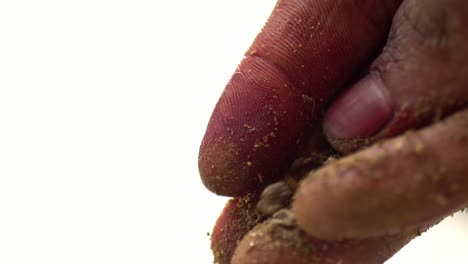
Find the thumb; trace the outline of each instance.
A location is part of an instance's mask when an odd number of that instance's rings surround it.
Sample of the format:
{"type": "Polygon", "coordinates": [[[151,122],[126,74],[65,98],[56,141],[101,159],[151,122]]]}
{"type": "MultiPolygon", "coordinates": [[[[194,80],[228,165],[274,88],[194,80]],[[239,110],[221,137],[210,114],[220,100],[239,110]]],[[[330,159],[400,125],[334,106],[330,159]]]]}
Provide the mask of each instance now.
{"type": "Polygon", "coordinates": [[[451,0],[445,1],[431,0],[427,1],[405,0],[401,6],[394,19],[388,42],[382,53],[373,64],[368,75],[354,85],[333,103],[325,116],[323,124],[325,133],[334,147],[344,152],[350,151],[381,138],[395,135],[411,128],[419,127],[461,108],[468,103],[468,90],[465,86],[468,82],[468,15],[468,2],[463,0],[451,0]]]}
{"type": "Polygon", "coordinates": [[[468,108],[437,124],[416,132],[412,132],[373,146],[337,161],[309,175],[302,183],[297,193],[293,205],[300,226],[310,234],[325,239],[360,238],[394,233],[434,223],[444,217],[468,205],[468,184],[466,156],[468,152],[468,108]]]}
{"type": "Polygon", "coordinates": [[[369,0],[346,0],[342,1],[324,0],[280,0],[275,8],[263,30],[256,39],[226,87],[213,112],[200,148],[199,161],[199,168],[202,181],[208,189],[221,195],[237,196],[262,187],[273,181],[281,175],[281,169],[288,165],[311,123],[315,120],[320,106],[324,103],[358,71],[367,63],[384,41],[394,13],[402,0],[387,0],[383,1],[369,0]]]}

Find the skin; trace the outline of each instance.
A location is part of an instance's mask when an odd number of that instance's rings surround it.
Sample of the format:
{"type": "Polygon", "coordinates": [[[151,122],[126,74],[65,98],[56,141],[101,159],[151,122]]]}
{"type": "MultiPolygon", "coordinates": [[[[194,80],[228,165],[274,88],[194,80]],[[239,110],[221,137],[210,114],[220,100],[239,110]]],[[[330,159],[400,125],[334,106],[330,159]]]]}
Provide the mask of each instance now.
{"type": "MultiPolygon", "coordinates": [[[[419,1],[405,1],[396,14],[387,45],[371,66],[371,71],[363,80],[370,77],[388,93],[392,110],[387,122],[377,133],[361,140],[354,138],[330,140],[337,149],[348,150],[385,138],[390,138],[407,130],[423,126],[426,128],[372,146],[318,172],[319,177],[310,176],[299,189],[294,205],[300,225],[311,234],[326,239],[349,238],[360,238],[392,233],[413,228],[436,221],[468,205],[468,196],[465,191],[468,187],[466,158],[468,154],[467,134],[468,114],[464,109],[468,102],[468,63],[468,1],[451,0],[443,2],[437,1],[426,1],[423,6],[419,1]],[[336,180],[339,184],[323,187],[324,182],[330,183],[336,180]],[[330,225],[317,226],[319,218],[330,225]],[[446,120],[438,121],[445,116],[449,116],[446,120]],[[328,177],[319,176],[325,174],[333,175],[328,177]],[[342,179],[334,179],[333,174],[342,179]],[[328,215],[332,211],[339,214],[328,215]],[[333,189],[331,193],[324,191],[333,189]],[[320,188],[320,193],[314,193],[320,188]]],[[[352,86],[329,108],[330,112],[363,85],[370,85],[362,80],[352,86]]],[[[328,113],[325,117],[325,127],[328,117],[328,113]]]]}
{"type": "MultiPolygon", "coordinates": [[[[280,0],[265,27],[253,43],[215,108],[200,149],[199,166],[202,179],[209,190],[222,195],[237,196],[261,190],[270,183],[284,177],[305,142],[317,140],[311,131],[322,127],[330,144],[336,149],[351,155],[325,165],[300,183],[291,208],[299,227],[304,233],[306,244],[323,243],[327,240],[344,239],[372,239],[383,236],[388,237],[401,236],[396,250],[407,242],[407,234],[434,223],[468,204],[468,196],[465,191],[468,187],[466,157],[468,153],[468,112],[464,109],[468,104],[468,2],[461,0],[396,1],[348,0],[338,2],[327,0],[280,0]],[[355,111],[360,102],[364,107],[355,111]]],[[[295,249],[287,248],[274,255],[269,251],[248,249],[248,234],[237,249],[234,257],[248,263],[273,263],[273,258],[294,260],[295,249]]],[[[371,242],[360,247],[375,264],[383,261],[371,242]]],[[[266,244],[290,245],[274,238],[266,244]]],[[[337,252],[327,251],[323,257],[328,258],[336,257],[337,252]]],[[[338,252],[353,251],[348,247],[342,247],[338,252]]],[[[301,263],[301,258],[289,263],[301,263]]]]}
{"type": "MultiPolygon", "coordinates": [[[[282,209],[278,207],[288,207],[289,204],[284,203],[284,191],[266,192],[267,188],[261,194],[255,193],[249,194],[231,199],[227,202],[214,227],[211,233],[211,247],[214,257],[214,262],[220,264],[230,264],[233,255],[242,239],[255,227],[259,225],[274,213],[270,208],[282,209]]],[[[289,190],[293,192],[297,189],[297,181],[302,178],[310,171],[319,167],[327,160],[330,155],[337,155],[326,142],[318,129],[310,131],[309,136],[310,140],[305,143],[298,154],[298,157],[288,171],[286,179],[280,186],[287,187],[283,185],[286,183],[289,190]]],[[[273,190],[279,190],[274,186],[277,184],[272,184],[273,190]]],[[[383,239],[384,244],[388,241],[383,239]]],[[[241,253],[236,255],[238,255],[242,258],[241,253]]],[[[244,245],[249,245],[249,243],[244,243],[244,245]]]]}
{"type": "Polygon", "coordinates": [[[468,143],[468,110],[464,110],[439,123],[415,132],[408,132],[401,136],[374,145],[362,151],[339,160],[331,166],[325,166],[309,175],[303,180],[295,198],[293,207],[300,225],[310,234],[322,239],[335,240],[354,238],[363,238],[393,234],[414,229],[423,225],[429,224],[462,208],[468,206],[468,178],[466,173],[468,169],[467,157],[468,143]],[[441,146],[450,149],[450,153],[439,151],[441,146]]]}
{"type": "Polygon", "coordinates": [[[296,225],[293,213],[288,213],[291,215],[285,215],[288,210],[284,210],[279,212],[270,219],[258,225],[245,236],[238,246],[232,258],[232,264],[280,264],[284,263],[307,264],[336,263],[358,263],[363,264],[382,263],[390,257],[411,239],[419,233],[417,232],[407,232],[391,236],[364,239],[360,240],[332,241],[324,241],[311,236],[303,231],[296,225]]]}
{"type": "Polygon", "coordinates": [[[259,195],[250,195],[250,194],[242,197],[234,198],[229,200],[224,208],[213,229],[211,236],[211,247],[214,257],[214,263],[225,264],[229,264],[232,256],[242,238],[254,227],[265,219],[254,209],[259,199],[259,195]]]}
{"type": "Polygon", "coordinates": [[[279,1],[264,29],[257,37],[225,89],[213,112],[200,148],[199,168],[202,181],[208,189],[218,194],[228,196],[239,196],[262,188],[279,179],[292,161],[314,120],[318,119],[320,108],[361,69],[365,66],[376,53],[385,40],[392,16],[400,1],[384,1],[385,5],[380,5],[381,1],[363,1],[357,5],[354,0],[341,1],[339,5],[330,0],[308,1],[299,0],[287,1],[279,1]]]}

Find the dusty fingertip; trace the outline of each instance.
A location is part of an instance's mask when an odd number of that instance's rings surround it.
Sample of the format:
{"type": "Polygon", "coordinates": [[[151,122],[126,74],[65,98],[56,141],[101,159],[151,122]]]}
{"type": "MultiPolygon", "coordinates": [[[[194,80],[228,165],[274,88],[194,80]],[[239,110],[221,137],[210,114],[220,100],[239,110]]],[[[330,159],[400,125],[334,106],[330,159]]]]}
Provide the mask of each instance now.
{"type": "Polygon", "coordinates": [[[207,189],[219,195],[235,197],[245,194],[248,190],[250,182],[239,180],[239,174],[246,173],[248,168],[241,166],[243,161],[240,158],[238,148],[233,143],[221,138],[210,138],[209,136],[205,136],[200,149],[198,164],[200,176],[203,183],[207,189]]]}
{"type": "Polygon", "coordinates": [[[297,227],[293,213],[285,208],[273,214],[275,215],[265,222],[256,226],[254,229],[249,232],[239,244],[232,258],[232,264],[272,264],[289,263],[293,264],[300,263],[309,263],[307,259],[307,243],[302,246],[302,240],[300,231],[297,227]]]}
{"type": "Polygon", "coordinates": [[[441,218],[466,206],[467,196],[464,186],[468,186],[466,175],[467,166],[466,159],[466,129],[468,110],[465,110],[429,127],[414,131],[409,131],[398,137],[381,142],[357,153],[343,158],[332,164],[322,167],[302,181],[294,198],[292,209],[296,215],[298,223],[307,233],[316,237],[329,240],[348,239],[359,239],[382,236],[415,229],[421,226],[433,224],[441,218]]]}
{"type": "Polygon", "coordinates": [[[371,264],[382,263],[389,258],[410,240],[418,234],[416,233],[404,233],[393,236],[360,240],[338,241],[325,241],[312,237],[300,229],[296,222],[296,217],[293,211],[286,209],[282,209],[274,214],[270,219],[258,225],[247,234],[239,244],[232,258],[232,264],[311,264],[334,263],[350,263],[371,264]]]}
{"type": "Polygon", "coordinates": [[[255,208],[255,206],[258,200],[258,195],[249,194],[242,197],[233,198],[227,202],[213,229],[211,237],[211,247],[213,254],[215,263],[222,264],[230,264],[232,256],[239,242],[244,236],[249,231],[257,224],[264,220],[258,213],[255,208]]]}

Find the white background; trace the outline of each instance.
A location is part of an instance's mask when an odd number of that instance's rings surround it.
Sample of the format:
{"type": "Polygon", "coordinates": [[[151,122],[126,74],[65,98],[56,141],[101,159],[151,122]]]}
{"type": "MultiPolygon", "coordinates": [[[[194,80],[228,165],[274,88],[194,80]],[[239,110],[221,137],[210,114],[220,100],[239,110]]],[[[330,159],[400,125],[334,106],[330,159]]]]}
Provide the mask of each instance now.
{"type": "MultiPolygon", "coordinates": [[[[123,1],[84,0],[78,1],[6,1],[0,1],[0,263],[212,263],[208,233],[226,200],[205,190],[199,179],[197,167],[198,147],[214,104],[245,51],[271,11],[275,0],[123,1]]],[[[467,263],[468,221],[467,216],[450,219],[403,250],[390,263],[467,263]]]]}

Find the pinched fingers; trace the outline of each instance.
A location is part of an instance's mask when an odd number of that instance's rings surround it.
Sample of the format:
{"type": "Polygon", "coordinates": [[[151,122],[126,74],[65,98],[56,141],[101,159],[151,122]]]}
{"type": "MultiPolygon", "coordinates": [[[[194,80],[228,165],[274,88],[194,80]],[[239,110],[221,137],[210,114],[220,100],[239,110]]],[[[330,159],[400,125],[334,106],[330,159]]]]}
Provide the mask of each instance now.
{"type": "Polygon", "coordinates": [[[381,139],[397,135],[408,130],[436,123],[428,128],[371,146],[370,148],[325,167],[305,180],[297,195],[294,205],[300,225],[309,233],[324,239],[360,238],[398,232],[437,221],[467,204],[468,164],[465,160],[468,153],[467,133],[468,129],[468,110],[460,111],[437,125],[440,119],[465,107],[468,103],[468,63],[468,2],[460,0],[439,1],[435,0],[425,1],[408,0],[403,2],[394,19],[388,42],[382,53],[373,64],[371,72],[355,84],[332,104],[324,119],[324,130],[334,147],[344,152],[352,151],[381,139]]]}
{"type": "Polygon", "coordinates": [[[257,226],[247,234],[239,244],[232,259],[232,264],[281,264],[285,263],[298,264],[346,263],[374,264],[382,263],[388,259],[419,233],[418,231],[407,232],[390,236],[381,237],[358,240],[334,241],[327,241],[321,240],[309,235],[303,231],[297,226],[294,214],[290,211],[285,209],[276,213],[272,218],[257,226]]]}
{"type": "Polygon", "coordinates": [[[323,167],[315,172],[308,175],[297,191],[293,204],[293,210],[297,216],[299,225],[309,234],[324,239],[364,238],[397,233],[433,223],[450,214],[468,205],[468,108],[455,114],[440,122],[416,132],[409,132],[396,138],[382,142],[323,167]]]}
{"type": "Polygon", "coordinates": [[[416,230],[394,235],[360,240],[334,241],[324,241],[309,235],[300,229],[296,222],[294,214],[288,209],[282,209],[266,220],[255,210],[259,197],[255,195],[247,195],[243,197],[231,199],[226,205],[213,230],[211,238],[211,245],[214,255],[214,263],[225,264],[236,263],[243,264],[254,263],[277,264],[288,263],[292,264],[331,263],[350,263],[371,264],[382,263],[389,258],[424,229],[416,230]]]}

